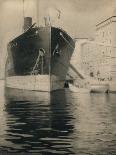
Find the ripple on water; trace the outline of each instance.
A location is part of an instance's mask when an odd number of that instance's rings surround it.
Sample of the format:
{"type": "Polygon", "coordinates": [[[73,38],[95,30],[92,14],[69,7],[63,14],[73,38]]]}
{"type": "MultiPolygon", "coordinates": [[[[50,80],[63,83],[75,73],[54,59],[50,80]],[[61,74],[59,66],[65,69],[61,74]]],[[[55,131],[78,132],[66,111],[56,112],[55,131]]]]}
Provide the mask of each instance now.
{"type": "Polygon", "coordinates": [[[44,102],[42,98],[37,97],[37,92],[36,97],[31,94],[26,92],[26,96],[23,90],[22,97],[11,93],[14,96],[4,98],[1,95],[0,114],[0,133],[1,137],[0,142],[0,150],[5,150],[9,152],[18,152],[39,153],[45,155],[57,154],[68,155],[116,155],[116,95],[94,94],[79,94],[62,91],[54,92],[51,97],[51,104],[46,96],[44,102]],[[34,102],[34,98],[36,99],[34,102]]]}

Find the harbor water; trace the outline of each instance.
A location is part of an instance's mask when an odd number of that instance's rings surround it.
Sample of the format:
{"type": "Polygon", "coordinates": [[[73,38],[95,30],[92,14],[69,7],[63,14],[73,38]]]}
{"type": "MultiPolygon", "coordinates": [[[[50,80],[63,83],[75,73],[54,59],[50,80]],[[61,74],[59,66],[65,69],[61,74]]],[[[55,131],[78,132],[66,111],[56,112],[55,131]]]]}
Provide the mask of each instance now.
{"type": "Polygon", "coordinates": [[[107,94],[103,93],[99,94],[85,93],[73,93],[68,89],[60,91],[54,91],[50,97],[48,93],[37,92],[33,92],[14,90],[5,90],[3,82],[0,82],[0,151],[0,155],[5,153],[18,154],[23,153],[27,154],[48,155],[112,155],[116,155],[116,94],[107,94]]]}

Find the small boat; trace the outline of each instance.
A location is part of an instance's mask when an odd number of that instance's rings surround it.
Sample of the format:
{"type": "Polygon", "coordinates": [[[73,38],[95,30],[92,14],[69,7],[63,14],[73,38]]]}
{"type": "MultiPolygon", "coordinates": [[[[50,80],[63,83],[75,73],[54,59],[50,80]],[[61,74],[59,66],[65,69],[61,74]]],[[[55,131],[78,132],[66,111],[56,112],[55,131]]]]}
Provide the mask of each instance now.
{"type": "Polygon", "coordinates": [[[78,93],[89,93],[90,91],[90,89],[88,88],[80,88],[72,84],[69,84],[69,89],[71,92],[78,93]]]}
{"type": "Polygon", "coordinates": [[[105,84],[95,84],[90,86],[91,88],[91,92],[94,93],[108,93],[109,89],[109,85],[105,84]]]}

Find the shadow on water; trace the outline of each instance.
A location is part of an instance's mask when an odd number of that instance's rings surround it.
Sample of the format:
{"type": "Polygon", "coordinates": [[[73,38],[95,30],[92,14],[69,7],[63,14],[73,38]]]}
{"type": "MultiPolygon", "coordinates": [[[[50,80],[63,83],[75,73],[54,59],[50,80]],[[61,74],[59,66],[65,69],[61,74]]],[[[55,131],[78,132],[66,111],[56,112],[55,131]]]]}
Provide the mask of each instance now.
{"type": "Polygon", "coordinates": [[[65,91],[57,91],[50,94],[41,92],[24,91],[11,89],[6,89],[8,90],[5,90],[6,101],[5,108],[6,126],[7,126],[5,135],[4,136],[7,143],[7,145],[3,144],[0,150],[14,153],[19,152],[17,153],[23,152],[32,153],[41,153],[42,155],[57,154],[73,154],[71,150],[71,138],[67,136],[69,136],[73,129],[73,125],[69,124],[70,118],[67,106],[67,102],[66,98],[65,91]]]}
{"type": "Polygon", "coordinates": [[[41,155],[73,155],[71,154],[80,155],[116,155],[116,94],[108,94],[110,95],[102,94],[76,93],[73,93],[68,90],[55,91],[50,94],[48,93],[16,90],[6,89],[4,97],[4,91],[0,91],[2,95],[0,97],[1,104],[0,105],[0,151],[6,151],[13,154],[20,153],[34,154],[41,155]]]}

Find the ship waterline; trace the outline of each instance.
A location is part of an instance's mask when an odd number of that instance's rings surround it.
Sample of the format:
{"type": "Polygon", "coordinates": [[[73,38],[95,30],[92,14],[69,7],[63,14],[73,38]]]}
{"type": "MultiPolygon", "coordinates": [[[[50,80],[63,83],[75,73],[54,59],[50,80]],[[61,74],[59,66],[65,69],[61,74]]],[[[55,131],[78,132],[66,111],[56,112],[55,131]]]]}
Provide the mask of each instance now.
{"type": "Polygon", "coordinates": [[[58,79],[58,78],[54,76],[44,75],[28,75],[30,76],[26,75],[28,76],[17,76],[7,77],[6,80],[6,87],[18,89],[31,90],[48,92],[59,89],[63,89],[64,87],[64,83],[63,79],[62,81],[58,79]]]}
{"type": "Polygon", "coordinates": [[[48,91],[48,92],[53,90],[62,89],[64,86],[64,84],[69,66],[71,57],[74,50],[75,44],[73,40],[66,32],[59,28],[51,27],[33,27],[33,26],[30,28],[24,33],[10,42],[8,45],[8,57],[6,65],[6,79],[5,86],[11,88],[42,91],[48,91]]]}

